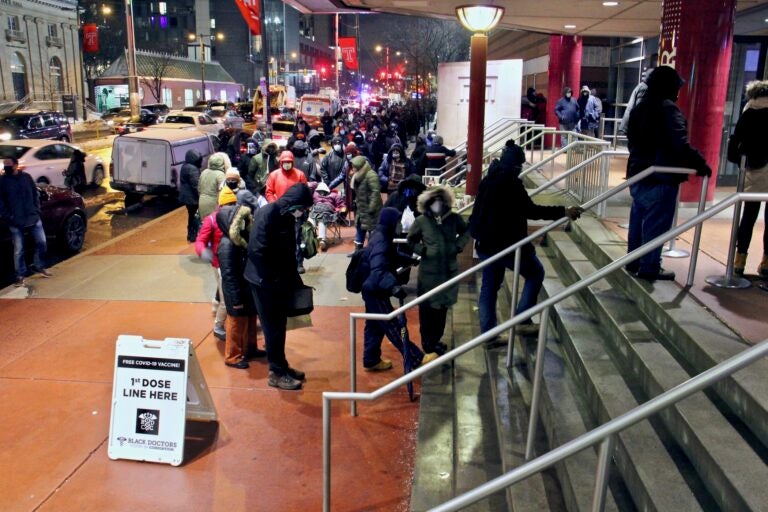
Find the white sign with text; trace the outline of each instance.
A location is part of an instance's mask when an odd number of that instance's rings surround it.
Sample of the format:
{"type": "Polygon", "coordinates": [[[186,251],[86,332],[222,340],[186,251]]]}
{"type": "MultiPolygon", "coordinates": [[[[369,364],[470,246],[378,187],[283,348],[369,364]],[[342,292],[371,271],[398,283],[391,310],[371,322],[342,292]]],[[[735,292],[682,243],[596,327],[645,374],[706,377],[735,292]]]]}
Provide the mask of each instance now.
{"type": "Polygon", "coordinates": [[[188,339],[167,338],[163,341],[146,340],[140,336],[120,335],[117,340],[113,389],[113,396],[108,449],[108,456],[112,459],[126,459],[166,463],[177,466],[182,463],[183,458],[187,397],[187,384],[190,344],[188,339]]]}

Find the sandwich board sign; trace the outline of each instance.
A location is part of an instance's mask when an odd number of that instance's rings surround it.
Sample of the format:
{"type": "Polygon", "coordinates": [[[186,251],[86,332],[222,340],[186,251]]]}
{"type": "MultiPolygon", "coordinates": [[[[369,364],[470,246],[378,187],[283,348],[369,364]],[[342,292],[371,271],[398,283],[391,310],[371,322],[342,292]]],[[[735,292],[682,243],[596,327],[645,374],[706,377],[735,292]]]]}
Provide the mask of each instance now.
{"type": "Polygon", "coordinates": [[[185,427],[188,409],[188,395],[194,395],[192,407],[196,412],[195,419],[216,420],[216,413],[212,406],[212,401],[189,340],[177,338],[167,338],[163,341],[145,340],[142,336],[120,335],[117,339],[108,453],[110,459],[126,459],[166,463],[177,466],[183,462],[185,427]],[[189,380],[190,374],[195,377],[196,383],[189,380]]]}

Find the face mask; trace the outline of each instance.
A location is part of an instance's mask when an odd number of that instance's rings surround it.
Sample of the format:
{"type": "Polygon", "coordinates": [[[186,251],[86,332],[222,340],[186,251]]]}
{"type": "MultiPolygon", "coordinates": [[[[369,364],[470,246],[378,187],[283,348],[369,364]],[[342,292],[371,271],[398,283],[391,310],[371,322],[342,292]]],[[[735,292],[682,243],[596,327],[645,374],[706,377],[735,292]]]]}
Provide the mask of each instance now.
{"type": "Polygon", "coordinates": [[[566,93],[565,97],[567,98],[571,98],[572,96],[572,94],[570,93],[566,93]]]}
{"type": "Polygon", "coordinates": [[[293,165],[292,163],[288,162],[282,164],[282,169],[287,171],[292,169],[293,165]]]}
{"type": "Polygon", "coordinates": [[[340,130],[340,134],[343,135],[347,134],[346,133],[346,130],[340,130]]]}
{"type": "Polygon", "coordinates": [[[267,154],[270,156],[274,156],[276,154],[276,150],[272,149],[267,149],[267,154]]]}
{"type": "Polygon", "coordinates": [[[303,216],[304,212],[304,210],[302,209],[297,209],[292,212],[293,216],[297,219],[301,218],[303,216]]]}
{"type": "Polygon", "coordinates": [[[352,160],[353,156],[352,154],[347,154],[346,157],[347,160],[350,161],[352,160]]]}
{"type": "Polygon", "coordinates": [[[239,182],[231,181],[226,181],[226,185],[231,189],[234,190],[238,188],[239,184],[239,182]]]}
{"type": "Polygon", "coordinates": [[[582,95],[583,97],[587,97],[591,94],[587,92],[583,92],[582,95]]]}
{"type": "Polygon", "coordinates": [[[443,204],[442,201],[436,200],[431,204],[430,209],[432,213],[437,214],[441,213],[443,208],[443,204]]]}
{"type": "Polygon", "coordinates": [[[5,165],[3,168],[6,175],[7,174],[13,174],[14,170],[14,167],[5,165]]]}
{"type": "Polygon", "coordinates": [[[401,156],[400,153],[394,152],[392,155],[393,159],[398,160],[399,160],[401,156]]]}
{"type": "Polygon", "coordinates": [[[341,152],[342,148],[341,145],[334,145],[333,147],[334,151],[339,152],[341,152]]]}

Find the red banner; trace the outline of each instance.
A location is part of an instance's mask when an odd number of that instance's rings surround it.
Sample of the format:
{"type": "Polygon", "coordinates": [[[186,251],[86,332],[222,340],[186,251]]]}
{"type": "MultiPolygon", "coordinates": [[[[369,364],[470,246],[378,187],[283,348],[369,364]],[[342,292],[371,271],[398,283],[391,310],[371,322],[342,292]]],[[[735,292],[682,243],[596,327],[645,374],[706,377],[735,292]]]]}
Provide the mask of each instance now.
{"type": "Polygon", "coordinates": [[[244,19],[248,25],[251,34],[256,36],[261,35],[261,25],[259,11],[259,0],[234,0],[244,19]]]}
{"type": "Polygon", "coordinates": [[[96,53],[99,51],[98,30],[97,25],[92,23],[83,25],[82,29],[83,45],[83,49],[85,53],[96,53]]]}
{"type": "Polygon", "coordinates": [[[341,56],[345,69],[358,70],[358,61],[356,43],[356,37],[339,37],[339,45],[341,52],[341,56]]]}

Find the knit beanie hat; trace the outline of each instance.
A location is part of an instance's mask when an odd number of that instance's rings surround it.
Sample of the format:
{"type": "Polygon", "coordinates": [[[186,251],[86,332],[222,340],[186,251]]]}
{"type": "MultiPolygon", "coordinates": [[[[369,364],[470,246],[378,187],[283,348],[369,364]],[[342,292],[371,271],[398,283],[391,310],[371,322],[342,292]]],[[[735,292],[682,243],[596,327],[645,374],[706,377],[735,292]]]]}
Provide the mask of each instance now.
{"type": "Polygon", "coordinates": [[[234,168],[231,168],[227,170],[225,175],[225,179],[230,180],[239,180],[240,178],[240,174],[238,170],[234,168]]]}
{"type": "Polygon", "coordinates": [[[228,187],[223,187],[219,195],[219,199],[218,201],[220,206],[224,206],[230,204],[236,203],[237,199],[235,194],[233,190],[228,187]]]}

